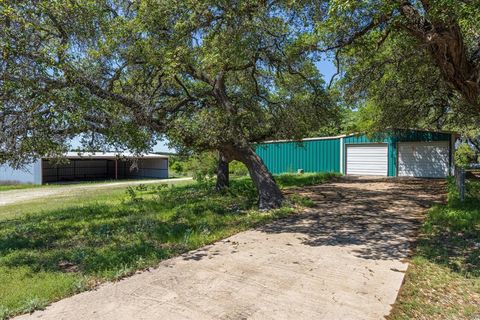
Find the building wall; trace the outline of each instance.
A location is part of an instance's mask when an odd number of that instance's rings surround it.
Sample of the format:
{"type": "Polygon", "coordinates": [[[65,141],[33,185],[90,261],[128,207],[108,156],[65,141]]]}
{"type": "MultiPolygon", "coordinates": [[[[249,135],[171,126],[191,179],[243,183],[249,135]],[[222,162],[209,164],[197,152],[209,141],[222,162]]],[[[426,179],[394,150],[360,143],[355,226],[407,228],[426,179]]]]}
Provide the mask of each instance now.
{"type": "Polygon", "coordinates": [[[319,140],[305,140],[301,142],[284,141],[264,143],[256,145],[256,152],[262,159],[270,171],[275,174],[290,172],[297,172],[298,169],[302,169],[306,172],[339,172],[344,173],[345,166],[346,144],[379,143],[387,143],[388,147],[388,176],[397,176],[397,142],[426,141],[450,141],[453,135],[449,133],[440,133],[424,131],[410,130],[395,130],[388,132],[380,133],[372,136],[368,136],[363,134],[347,136],[343,138],[319,138],[319,140]]]}
{"type": "Polygon", "coordinates": [[[20,183],[41,184],[41,161],[36,161],[33,163],[28,165],[22,169],[13,169],[12,167],[5,165],[0,165],[0,184],[11,183],[20,183]]]}
{"type": "Polygon", "coordinates": [[[262,159],[269,170],[275,174],[291,172],[297,172],[298,169],[302,169],[306,172],[340,172],[340,138],[328,139],[298,142],[277,142],[260,144],[256,146],[256,152],[262,159]]]}
{"type": "Polygon", "coordinates": [[[116,169],[115,160],[109,159],[71,159],[68,163],[57,165],[47,160],[43,160],[43,183],[62,181],[80,181],[99,180],[128,179],[157,178],[168,178],[168,159],[162,158],[157,158],[153,159],[140,159],[132,166],[133,161],[119,159],[117,162],[117,176],[116,169]]]}
{"type": "Polygon", "coordinates": [[[77,159],[71,159],[68,163],[58,164],[44,159],[42,162],[42,171],[43,183],[62,181],[75,181],[102,180],[113,179],[113,172],[108,170],[108,164],[110,160],[102,159],[87,159],[83,160],[77,159]]]}
{"type": "Polygon", "coordinates": [[[119,162],[120,166],[119,173],[123,178],[131,179],[154,178],[168,178],[168,159],[141,159],[137,161],[137,165],[132,166],[132,162],[128,161],[123,161],[119,162]]]}

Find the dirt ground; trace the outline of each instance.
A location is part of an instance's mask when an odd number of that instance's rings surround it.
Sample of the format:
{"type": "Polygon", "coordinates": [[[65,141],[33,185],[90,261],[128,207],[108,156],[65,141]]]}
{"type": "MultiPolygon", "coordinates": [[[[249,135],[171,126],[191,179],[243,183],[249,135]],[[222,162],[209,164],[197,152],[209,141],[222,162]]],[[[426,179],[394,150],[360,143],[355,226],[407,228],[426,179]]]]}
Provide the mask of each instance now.
{"type": "Polygon", "coordinates": [[[157,268],[137,274],[121,281],[100,286],[97,290],[83,293],[57,302],[42,311],[20,317],[19,319],[258,319],[381,319],[390,312],[406,271],[409,248],[421,223],[424,210],[434,202],[443,200],[445,186],[443,181],[357,178],[343,178],[338,181],[295,191],[310,196],[317,206],[257,229],[241,233],[209,246],[163,262],[157,268]]]}
{"type": "Polygon", "coordinates": [[[0,206],[38,199],[39,198],[43,198],[65,194],[77,193],[81,193],[86,190],[90,190],[120,187],[125,186],[144,184],[161,183],[169,183],[178,181],[191,180],[191,178],[177,178],[175,179],[169,179],[141,180],[117,182],[97,183],[85,184],[87,183],[79,184],[73,184],[57,185],[49,187],[30,188],[5,191],[0,192],[0,206]]]}

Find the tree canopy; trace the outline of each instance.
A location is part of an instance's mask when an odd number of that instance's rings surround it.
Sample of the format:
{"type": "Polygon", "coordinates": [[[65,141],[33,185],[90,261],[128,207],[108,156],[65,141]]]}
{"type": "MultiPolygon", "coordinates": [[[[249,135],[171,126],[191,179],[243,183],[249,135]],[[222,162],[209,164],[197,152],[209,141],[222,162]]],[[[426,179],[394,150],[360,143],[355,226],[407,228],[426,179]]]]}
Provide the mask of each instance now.
{"type": "Polygon", "coordinates": [[[264,139],[281,137],[298,138],[330,121],[338,114],[325,91],[323,80],[311,56],[295,54],[296,39],[310,27],[305,16],[284,3],[275,1],[241,1],[91,0],[62,1],[38,0],[34,1],[2,1],[0,46],[3,58],[0,70],[2,112],[0,116],[5,131],[2,141],[2,162],[16,163],[30,157],[64,149],[66,138],[86,132],[90,138],[101,137],[104,143],[123,146],[139,151],[147,149],[158,135],[166,134],[175,147],[199,151],[208,150],[221,150],[229,160],[238,160],[246,164],[260,191],[260,200],[270,206],[279,206],[281,195],[268,171],[252,149],[250,144],[264,139]]]}
{"type": "Polygon", "coordinates": [[[314,30],[301,40],[302,52],[330,52],[339,69],[338,89],[351,107],[367,107],[363,114],[375,130],[390,126],[405,127],[412,126],[442,128],[449,125],[454,128],[469,125],[478,128],[480,119],[480,1],[425,0],[421,1],[359,1],[333,0],[327,1],[304,1],[303,9],[309,12],[314,30]]]}
{"type": "Polygon", "coordinates": [[[166,135],[176,148],[191,151],[219,150],[225,163],[235,159],[245,164],[260,193],[260,205],[266,208],[280,206],[282,196],[272,177],[252,148],[253,143],[267,139],[283,138],[296,139],[309,134],[330,132],[340,127],[338,123],[343,117],[343,126],[350,128],[353,122],[344,110],[360,108],[361,123],[371,128],[420,126],[424,127],[467,126],[469,131],[475,131],[480,121],[480,51],[479,46],[480,0],[358,1],[342,0],[302,1],[160,0],[37,0],[33,1],[3,0],[0,4],[0,121],[2,125],[0,162],[18,166],[38,156],[64,153],[70,138],[82,134],[85,145],[124,148],[140,153],[150,148],[158,137],[166,135]],[[338,66],[338,81],[325,84],[316,64],[322,54],[330,54],[338,66]]]}

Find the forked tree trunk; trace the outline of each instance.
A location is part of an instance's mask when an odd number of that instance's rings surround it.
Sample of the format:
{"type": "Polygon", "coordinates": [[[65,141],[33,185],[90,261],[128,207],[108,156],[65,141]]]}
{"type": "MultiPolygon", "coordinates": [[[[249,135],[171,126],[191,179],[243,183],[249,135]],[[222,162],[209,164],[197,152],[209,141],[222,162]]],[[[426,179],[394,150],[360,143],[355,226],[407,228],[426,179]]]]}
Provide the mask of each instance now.
{"type": "Polygon", "coordinates": [[[221,191],[229,187],[229,161],[224,152],[220,151],[219,150],[219,155],[217,167],[217,177],[215,189],[217,191],[221,191]]]}
{"type": "Polygon", "coordinates": [[[233,150],[235,158],[245,164],[252,180],[255,185],[259,195],[259,200],[258,205],[260,210],[266,210],[278,208],[282,205],[284,198],[273,177],[261,159],[254,151],[251,147],[243,147],[241,148],[236,148],[233,150]]]}
{"type": "Polygon", "coordinates": [[[215,97],[218,102],[230,116],[229,126],[237,136],[236,143],[225,146],[224,151],[228,154],[228,158],[238,160],[245,164],[249,171],[250,176],[257,189],[259,196],[259,209],[264,210],[278,208],[282,205],[283,199],[283,195],[277,185],[273,177],[268,170],[259,156],[257,155],[244,138],[241,127],[235,120],[238,115],[238,111],[235,105],[229,100],[225,84],[225,71],[219,73],[214,82],[214,88],[213,92],[215,97]]]}

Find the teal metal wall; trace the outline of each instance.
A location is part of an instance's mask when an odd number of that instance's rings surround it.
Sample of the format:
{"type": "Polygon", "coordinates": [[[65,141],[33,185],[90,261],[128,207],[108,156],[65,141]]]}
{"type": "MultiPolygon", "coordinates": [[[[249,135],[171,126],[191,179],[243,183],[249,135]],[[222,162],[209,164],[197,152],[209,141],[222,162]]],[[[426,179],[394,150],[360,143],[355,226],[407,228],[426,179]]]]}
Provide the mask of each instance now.
{"type": "Polygon", "coordinates": [[[275,174],[290,172],[297,172],[298,169],[302,169],[306,172],[343,172],[340,167],[340,150],[343,149],[342,153],[343,157],[342,165],[345,165],[345,144],[379,143],[380,142],[388,144],[388,176],[396,176],[397,172],[397,142],[432,141],[450,141],[452,134],[448,133],[444,133],[410,130],[393,130],[369,136],[365,135],[352,135],[342,138],[331,138],[298,142],[275,142],[258,144],[256,147],[256,152],[262,159],[270,171],[275,174]]]}
{"type": "Polygon", "coordinates": [[[306,172],[340,172],[340,139],[334,138],[325,140],[303,141],[302,143],[294,142],[278,142],[259,144],[256,148],[257,153],[262,159],[270,171],[275,174],[290,172],[297,172],[298,169],[302,169],[306,172]]]}

